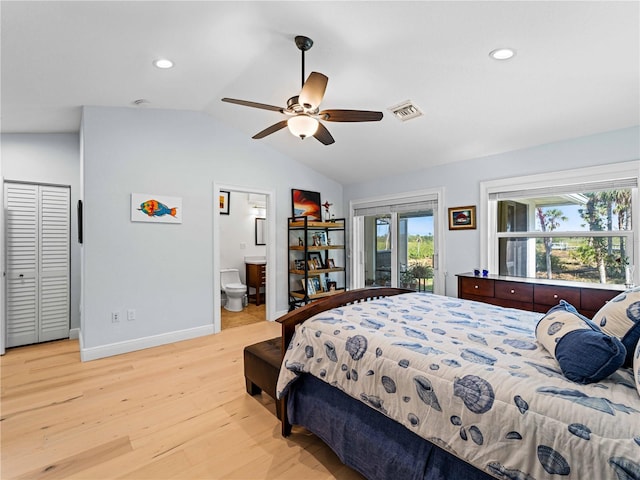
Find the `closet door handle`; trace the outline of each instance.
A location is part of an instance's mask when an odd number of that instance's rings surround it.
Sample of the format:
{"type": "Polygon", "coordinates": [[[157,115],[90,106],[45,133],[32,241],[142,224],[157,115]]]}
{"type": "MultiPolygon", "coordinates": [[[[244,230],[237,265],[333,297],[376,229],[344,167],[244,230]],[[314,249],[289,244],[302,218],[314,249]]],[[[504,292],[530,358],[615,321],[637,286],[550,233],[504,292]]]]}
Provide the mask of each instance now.
{"type": "Polygon", "coordinates": [[[23,274],[19,274],[19,277],[22,278],[25,276],[23,274]]]}

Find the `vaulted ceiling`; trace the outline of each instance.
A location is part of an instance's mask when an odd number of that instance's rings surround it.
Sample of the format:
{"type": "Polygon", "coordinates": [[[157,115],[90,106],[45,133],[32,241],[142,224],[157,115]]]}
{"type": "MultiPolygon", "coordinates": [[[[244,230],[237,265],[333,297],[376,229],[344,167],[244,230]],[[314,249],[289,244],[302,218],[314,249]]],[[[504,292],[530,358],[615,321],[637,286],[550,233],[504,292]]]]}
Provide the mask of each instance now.
{"type": "Polygon", "coordinates": [[[385,113],[382,121],[370,123],[325,123],[336,141],[328,147],[310,137],[303,141],[282,130],[259,141],[346,184],[444,163],[468,159],[640,124],[640,3],[636,1],[546,1],[534,2],[512,1],[337,1],[247,1],[113,1],[23,2],[1,1],[1,124],[3,132],[73,132],[79,130],[81,105],[202,110],[248,137],[283,119],[282,114],[220,102],[225,96],[285,107],[288,98],[299,93],[301,85],[301,57],[293,41],[296,35],[308,35],[315,43],[306,56],[306,72],[319,71],[330,78],[321,107],[378,110],[385,113]],[[410,99],[424,115],[402,123],[388,109],[410,99]],[[489,52],[502,46],[515,49],[516,55],[506,62],[489,58],[489,52]],[[175,67],[162,71],[151,64],[158,58],[172,59],[175,67]],[[134,101],[145,99],[144,106],[135,106],[134,101]]]}

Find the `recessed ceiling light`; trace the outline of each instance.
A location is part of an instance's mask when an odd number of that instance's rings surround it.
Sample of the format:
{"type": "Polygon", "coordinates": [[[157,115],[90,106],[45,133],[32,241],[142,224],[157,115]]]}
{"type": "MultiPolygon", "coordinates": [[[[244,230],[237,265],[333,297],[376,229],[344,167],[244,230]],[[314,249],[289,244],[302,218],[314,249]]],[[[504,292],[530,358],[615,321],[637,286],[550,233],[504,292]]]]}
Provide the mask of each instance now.
{"type": "Polygon", "coordinates": [[[492,51],[489,54],[490,57],[497,60],[507,60],[511,58],[515,55],[516,51],[510,48],[500,48],[492,51]]]}
{"type": "Polygon", "coordinates": [[[174,64],[171,60],[165,59],[158,59],[153,62],[153,64],[158,68],[163,69],[167,69],[172,68],[174,64]]]}

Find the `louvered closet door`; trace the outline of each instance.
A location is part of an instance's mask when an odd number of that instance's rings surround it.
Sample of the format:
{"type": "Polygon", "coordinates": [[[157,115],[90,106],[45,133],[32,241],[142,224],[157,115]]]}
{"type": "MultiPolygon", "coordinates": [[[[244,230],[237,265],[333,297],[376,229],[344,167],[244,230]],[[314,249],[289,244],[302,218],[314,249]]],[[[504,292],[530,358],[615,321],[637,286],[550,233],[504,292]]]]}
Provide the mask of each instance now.
{"type": "Polygon", "coordinates": [[[68,337],[69,333],[70,291],[69,267],[70,263],[70,201],[68,188],[40,186],[40,235],[39,250],[40,254],[39,263],[39,342],[68,337]]]}
{"type": "Polygon", "coordinates": [[[6,263],[7,267],[6,318],[7,333],[6,342],[7,347],[38,342],[38,336],[37,325],[38,321],[37,288],[38,250],[38,187],[34,185],[6,183],[5,187],[6,227],[6,263]]]}
{"type": "Polygon", "coordinates": [[[9,347],[68,337],[69,331],[69,202],[69,188],[5,183],[7,292],[6,297],[6,323],[7,327],[6,346],[9,347]]]}

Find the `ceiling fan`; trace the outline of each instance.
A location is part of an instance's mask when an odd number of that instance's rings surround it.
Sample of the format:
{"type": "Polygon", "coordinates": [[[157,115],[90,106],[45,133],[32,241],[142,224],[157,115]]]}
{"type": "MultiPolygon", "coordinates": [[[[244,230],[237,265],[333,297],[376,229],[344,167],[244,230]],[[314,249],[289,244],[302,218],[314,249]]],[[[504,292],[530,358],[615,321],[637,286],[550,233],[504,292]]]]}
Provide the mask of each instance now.
{"type": "Polygon", "coordinates": [[[255,102],[223,97],[222,101],[250,107],[280,112],[289,118],[276,123],[256,134],[251,138],[259,139],[276,132],[287,126],[291,133],[303,139],[311,135],[325,145],[333,144],[335,140],[320,120],[338,122],[356,122],[379,121],[383,116],[382,112],[359,110],[331,109],[319,111],[319,105],[323,98],[329,77],[317,72],[312,72],[305,82],[305,52],[312,47],[313,41],[305,36],[295,36],[295,42],[302,55],[302,88],[299,95],[289,98],[285,108],[255,102]]]}

